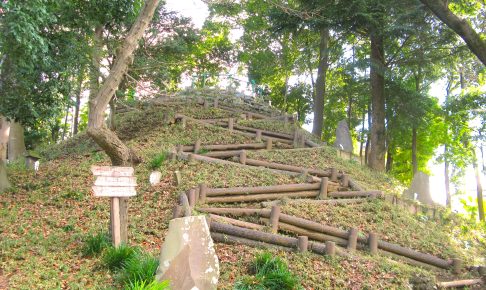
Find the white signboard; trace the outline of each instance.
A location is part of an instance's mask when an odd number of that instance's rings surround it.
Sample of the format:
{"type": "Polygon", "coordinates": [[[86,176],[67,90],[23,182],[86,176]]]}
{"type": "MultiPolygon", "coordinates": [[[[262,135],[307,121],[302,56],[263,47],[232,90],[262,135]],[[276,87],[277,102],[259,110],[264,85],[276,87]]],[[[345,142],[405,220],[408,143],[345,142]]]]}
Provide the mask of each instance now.
{"type": "Polygon", "coordinates": [[[97,177],[94,184],[92,188],[95,196],[106,197],[126,197],[135,196],[136,192],[135,188],[137,185],[136,181],[136,177],[133,176],[134,170],[132,167],[123,167],[101,166],[92,166],[91,170],[96,177],[97,177]]]}

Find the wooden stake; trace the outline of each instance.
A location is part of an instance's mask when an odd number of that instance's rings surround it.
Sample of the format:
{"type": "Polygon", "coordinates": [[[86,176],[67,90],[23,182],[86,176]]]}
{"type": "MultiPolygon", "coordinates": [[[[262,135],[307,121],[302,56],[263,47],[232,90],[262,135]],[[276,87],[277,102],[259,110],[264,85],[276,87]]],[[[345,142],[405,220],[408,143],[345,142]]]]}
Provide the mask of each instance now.
{"type": "Polygon", "coordinates": [[[188,199],[189,205],[190,207],[194,207],[196,203],[196,190],[193,188],[188,191],[188,199]]]}
{"type": "Polygon", "coordinates": [[[306,236],[298,236],[298,242],[297,247],[299,252],[307,252],[308,248],[308,237],[306,236]]]}
{"type": "Polygon", "coordinates": [[[270,138],[269,137],[266,141],[266,150],[271,150],[272,148],[272,139],[270,138]]]}
{"type": "Polygon", "coordinates": [[[246,164],[247,157],[246,152],[245,150],[242,150],[239,157],[239,160],[241,164],[246,164]]]}
{"type": "Polygon", "coordinates": [[[326,244],[325,250],[327,255],[332,256],[334,256],[336,252],[336,246],[335,242],[331,241],[326,241],[325,246],[326,244]]]}
{"type": "Polygon", "coordinates": [[[199,139],[197,140],[196,141],[194,147],[194,153],[196,153],[196,154],[200,151],[201,147],[201,140],[199,139]]]}
{"type": "Polygon", "coordinates": [[[462,269],[462,262],[461,260],[457,258],[453,258],[452,261],[452,266],[454,275],[455,274],[460,274],[462,269]]]}
{"type": "Polygon", "coordinates": [[[331,168],[331,181],[335,182],[338,180],[337,176],[338,178],[338,170],[335,168],[331,168]]]}
{"type": "Polygon", "coordinates": [[[321,184],[319,194],[319,199],[327,199],[328,197],[328,193],[327,195],[328,189],[328,181],[329,181],[328,177],[322,177],[321,180],[321,184]]]}
{"type": "Polygon", "coordinates": [[[257,142],[260,142],[262,137],[262,130],[256,130],[256,133],[255,138],[257,142]]]}
{"type": "Polygon", "coordinates": [[[234,124],[234,118],[229,118],[228,121],[228,128],[230,132],[233,132],[234,124]]]}
{"type": "Polygon", "coordinates": [[[345,174],[342,176],[341,185],[344,187],[349,187],[349,176],[345,174]]]}
{"type": "Polygon", "coordinates": [[[349,232],[347,248],[350,251],[356,250],[357,244],[358,233],[358,229],[356,228],[350,228],[349,232]]]}
{"type": "Polygon", "coordinates": [[[111,205],[113,217],[111,233],[112,233],[112,241],[114,246],[117,247],[121,244],[120,221],[120,202],[119,197],[112,197],[111,200],[112,207],[111,205]]]}
{"type": "Polygon", "coordinates": [[[279,206],[272,206],[272,208],[270,214],[270,221],[271,231],[272,233],[276,233],[278,232],[278,228],[279,218],[281,210],[279,206]]]}
{"type": "Polygon", "coordinates": [[[206,202],[207,190],[207,185],[204,183],[200,183],[199,186],[199,199],[200,203],[204,204],[206,202]]]}
{"type": "Polygon", "coordinates": [[[373,232],[371,232],[369,233],[368,242],[370,253],[372,255],[376,255],[378,252],[378,235],[375,233],[373,232]]]}

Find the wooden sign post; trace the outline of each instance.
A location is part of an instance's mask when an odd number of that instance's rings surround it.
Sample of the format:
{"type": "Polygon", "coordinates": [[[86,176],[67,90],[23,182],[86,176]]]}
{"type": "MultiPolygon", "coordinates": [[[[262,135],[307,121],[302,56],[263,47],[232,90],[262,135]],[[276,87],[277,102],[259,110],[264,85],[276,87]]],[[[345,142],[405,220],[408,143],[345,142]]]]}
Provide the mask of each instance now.
{"type": "Polygon", "coordinates": [[[111,227],[112,241],[115,247],[119,246],[121,243],[121,228],[127,227],[121,222],[126,222],[126,220],[120,218],[120,198],[134,196],[136,195],[135,186],[136,188],[136,177],[133,176],[135,170],[131,167],[122,167],[100,166],[92,166],[91,169],[92,173],[97,177],[92,188],[95,196],[102,197],[111,197],[111,227]]]}

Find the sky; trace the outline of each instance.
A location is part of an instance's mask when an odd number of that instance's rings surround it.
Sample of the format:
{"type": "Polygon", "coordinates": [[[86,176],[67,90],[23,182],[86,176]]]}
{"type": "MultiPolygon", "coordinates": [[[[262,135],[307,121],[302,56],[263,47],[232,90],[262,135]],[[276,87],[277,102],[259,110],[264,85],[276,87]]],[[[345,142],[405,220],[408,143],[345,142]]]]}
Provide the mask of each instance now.
{"type": "MultiPolygon", "coordinates": [[[[200,0],[166,0],[166,9],[178,12],[184,16],[191,18],[196,27],[201,28],[209,14],[206,4],[200,0]]],[[[437,165],[433,159],[428,164],[431,172],[430,181],[431,194],[434,201],[445,205],[444,165],[443,163],[437,165]]],[[[468,193],[466,194],[468,195],[476,197],[476,183],[473,169],[470,166],[467,170],[465,179],[466,181],[461,189],[468,193]]],[[[429,93],[438,98],[440,103],[442,102],[445,94],[445,84],[440,81],[431,86],[429,93]]],[[[459,197],[453,197],[453,209],[460,212],[462,207],[459,201],[459,197]]],[[[312,127],[312,123],[303,125],[304,129],[311,131],[312,127]]],[[[439,147],[435,154],[439,154],[443,152],[443,147],[439,147]]],[[[486,180],[484,176],[482,176],[482,183],[484,188],[486,185],[486,180]]],[[[233,35],[241,35],[241,31],[237,33],[233,35]]],[[[190,82],[185,82],[185,86],[189,84],[190,82]]],[[[312,119],[312,114],[307,118],[312,119]]],[[[238,78],[245,78],[245,76],[241,76],[238,78]]]]}

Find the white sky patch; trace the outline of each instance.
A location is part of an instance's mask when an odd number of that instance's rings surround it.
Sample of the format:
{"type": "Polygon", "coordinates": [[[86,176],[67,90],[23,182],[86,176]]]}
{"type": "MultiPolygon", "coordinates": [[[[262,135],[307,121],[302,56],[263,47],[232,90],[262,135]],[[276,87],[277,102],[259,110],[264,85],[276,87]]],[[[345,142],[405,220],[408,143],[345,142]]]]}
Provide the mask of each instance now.
{"type": "Polygon", "coordinates": [[[209,15],[209,11],[206,4],[200,0],[166,0],[165,6],[168,10],[177,12],[186,17],[191,18],[195,26],[200,29],[203,25],[206,19],[209,15]]]}

